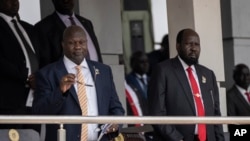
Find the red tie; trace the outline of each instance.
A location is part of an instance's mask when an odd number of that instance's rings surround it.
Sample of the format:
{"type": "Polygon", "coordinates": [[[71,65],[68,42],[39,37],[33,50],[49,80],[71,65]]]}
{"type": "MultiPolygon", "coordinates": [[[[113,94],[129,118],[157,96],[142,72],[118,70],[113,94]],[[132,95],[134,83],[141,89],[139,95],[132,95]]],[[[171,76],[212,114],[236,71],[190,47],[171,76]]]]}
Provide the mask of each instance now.
{"type": "Polygon", "coordinates": [[[246,97],[247,95],[248,101],[250,104],[250,93],[249,92],[245,92],[246,97]]]}
{"type": "MultiPolygon", "coordinates": [[[[195,101],[198,114],[199,117],[205,116],[205,114],[202,102],[200,95],[199,89],[196,81],[194,77],[192,72],[192,68],[190,67],[188,67],[187,72],[188,70],[188,74],[189,80],[191,84],[192,89],[195,101]]],[[[205,141],[206,139],[206,125],[204,124],[198,124],[198,135],[199,141],[205,141]]]]}

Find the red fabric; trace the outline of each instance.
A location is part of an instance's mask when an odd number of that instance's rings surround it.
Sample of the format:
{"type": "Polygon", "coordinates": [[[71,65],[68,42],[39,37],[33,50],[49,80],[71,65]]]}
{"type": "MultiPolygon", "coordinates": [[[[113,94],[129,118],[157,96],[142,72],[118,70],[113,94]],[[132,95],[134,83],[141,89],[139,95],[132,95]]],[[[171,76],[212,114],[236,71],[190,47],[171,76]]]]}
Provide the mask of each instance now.
{"type": "Polygon", "coordinates": [[[250,93],[248,92],[246,92],[245,95],[247,96],[248,100],[249,103],[250,101],[250,93]]]}
{"type": "MultiPolygon", "coordinates": [[[[198,86],[196,81],[194,77],[192,72],[192,68],[190,67],[187,69],[188,73],[189,79],[192,89],[194,97],[196,104],[196,106],[199,118],[200,117],[205,116],[204,108],[202,102],[198,86]]],[[[204,124],[198,124],[198,137],[200,141],[206,141],[206,125],[204,124]]]]}
{"type": "MultiPolygon", "coordinates": [[[[139,116],[139,113],[135,105],[134,104],[133,100],[128,91],[128,90],[125,89],[126,97],[127,98],[130,105],[133,113],[135,116],[139,116]]],[[[135,124],[135,126],[142,126],[139,124],[135,124]]]]}
{"type": "Polygon", "coordinates": [[[134,103],[132,98],[127,90],[125,90],[126,94],[126,96],[130,105],[132,109],[133,114],[136,116],[138,116],[139,115],[137,110],[134,104],[132,103],[134,103]]]}

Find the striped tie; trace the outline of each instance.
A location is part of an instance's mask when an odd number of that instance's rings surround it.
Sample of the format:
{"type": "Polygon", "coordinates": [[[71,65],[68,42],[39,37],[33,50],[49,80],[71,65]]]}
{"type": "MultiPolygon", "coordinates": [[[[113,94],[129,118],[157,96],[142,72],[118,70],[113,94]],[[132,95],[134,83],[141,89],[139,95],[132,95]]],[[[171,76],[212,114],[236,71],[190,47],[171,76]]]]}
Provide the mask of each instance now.
{"type": "MultiPolygon", "coordinates": [[[[77,82],[78,93],[78,97],[83,116],[87,116],[88,112],[87,106],[88,108],[87,101],[86,89],[85,86],[84,77],[82,73],[82,67],[80,66],[76,66],[77,73],[77,77],[78,83],[77,82]]],[[[82,124],[81,137],[81,141],[87,141],[88,129],[88,125],[86,124],[82,124]]]]}

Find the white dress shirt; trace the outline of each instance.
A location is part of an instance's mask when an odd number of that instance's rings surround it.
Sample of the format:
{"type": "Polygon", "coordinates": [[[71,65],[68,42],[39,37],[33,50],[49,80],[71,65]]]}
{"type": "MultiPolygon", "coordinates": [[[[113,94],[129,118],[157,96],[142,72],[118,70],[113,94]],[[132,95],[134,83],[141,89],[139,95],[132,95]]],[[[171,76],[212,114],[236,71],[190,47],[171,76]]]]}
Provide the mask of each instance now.
{"type": "MultiPolygon", "coordinates": [[[[88,116],[98,116],[98,109],[97,96],[94,82],[90,71],[87,63],[85,59],[84,60],[80,65],[81,67],[82,65],[82,71],[84,78],[86,89],[88,105],[88,116]]],[[[98,132],[96,132],[97,130],[98,124],[88,124],[88,141],[92,141],[97,140],[98,136],[98,132]]],[[[65,56],[64,55],[64,60],[63,60],[66,67],[66,69],[68,72],[76,75],[76,68],[74,67],[78,66],[70,60],[65,56]]],[[[78,93],[77,84],[76,82],[74,85],[76,92],[77,93],[78,93]]]]}

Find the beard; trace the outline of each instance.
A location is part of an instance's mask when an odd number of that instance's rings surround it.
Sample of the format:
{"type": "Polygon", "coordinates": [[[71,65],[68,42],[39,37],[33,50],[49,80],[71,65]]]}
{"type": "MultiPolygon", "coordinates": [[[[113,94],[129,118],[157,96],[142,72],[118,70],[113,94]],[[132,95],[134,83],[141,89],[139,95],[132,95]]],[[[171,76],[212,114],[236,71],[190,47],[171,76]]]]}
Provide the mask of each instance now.
{"type": "Polygon", "coordinates": [[[193,65],[198,64],[198,58],[196,58],[184,56],[180,54],[180,58],[188,65],[190,66],[193,65]]]}
{"type": "Polygon", "coordinates": [[[198,59],[196,58],[188,58],[184,60],[189,66],[193,65],[198,64],[198,59]]]}

